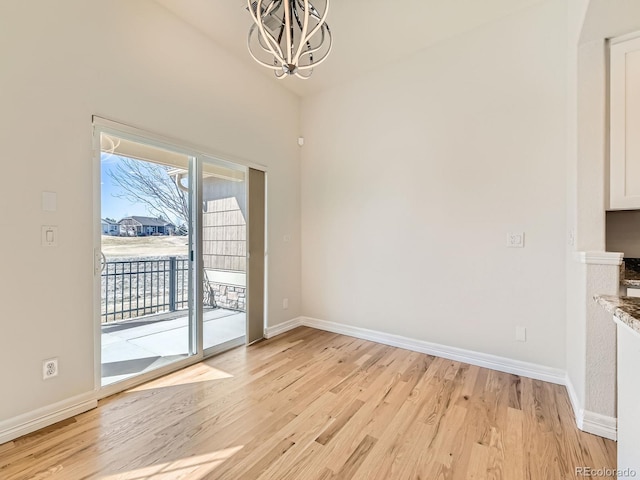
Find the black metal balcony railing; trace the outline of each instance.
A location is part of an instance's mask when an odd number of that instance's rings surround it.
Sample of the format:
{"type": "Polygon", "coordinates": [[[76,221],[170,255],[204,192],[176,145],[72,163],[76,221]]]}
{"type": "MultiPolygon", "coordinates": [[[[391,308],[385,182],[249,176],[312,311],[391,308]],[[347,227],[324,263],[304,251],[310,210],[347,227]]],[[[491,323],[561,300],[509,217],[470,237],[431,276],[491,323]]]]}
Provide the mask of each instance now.
{"type": "Polygon", "coordinates": [[[167,257],[169,258],[136,260],[110,261],[106,262],[101,276],[102,288],[102,297],[101,318],[103,323],[132,318],[155,313],[176,311],[188,307],[188,261],[186,257],[167,257]]]}

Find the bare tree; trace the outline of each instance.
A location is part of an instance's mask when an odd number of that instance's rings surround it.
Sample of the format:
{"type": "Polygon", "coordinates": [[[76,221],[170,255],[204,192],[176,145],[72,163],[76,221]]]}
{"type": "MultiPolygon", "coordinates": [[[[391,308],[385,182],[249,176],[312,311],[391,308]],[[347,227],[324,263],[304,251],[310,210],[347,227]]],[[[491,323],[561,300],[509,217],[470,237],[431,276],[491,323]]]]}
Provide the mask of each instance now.
{"type": "Polygon", "coordinates": [[[108,174],[115,183],[122,189],[123,193],[114,195],[119,198],[124,198],[131,202],[145,204],[151,215],[168,219],[177,217],[183,223],[187,223],[188,215],[188,209],[187,194],[177,186],[174,180],[168,173],[171,168],[165,166],[142,161],[138,161],[123,157],[119,157],[120,161],[108,174]]]}

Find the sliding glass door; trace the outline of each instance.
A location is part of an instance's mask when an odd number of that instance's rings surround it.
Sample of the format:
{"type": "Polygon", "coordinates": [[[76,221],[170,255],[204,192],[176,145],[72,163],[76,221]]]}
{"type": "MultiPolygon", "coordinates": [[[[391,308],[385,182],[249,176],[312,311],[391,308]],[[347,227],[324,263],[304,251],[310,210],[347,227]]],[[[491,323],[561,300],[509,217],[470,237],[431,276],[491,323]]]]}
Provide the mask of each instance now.
{"type": "Polygon", "coordinates": [[[100,151],[96,179],[99,184],[96,212],[100,225],[97,235],[95,256],[96,298],[99,326],[96,336],[99,353],[96,373],[104,394],[109,394],[212,354],[262,338],[264,327],[264,284],[265,228],[264,207],[265,181],[264,172],[210,157],[139,134],[131,128],[100,127],[95,132],[100,151]],[[255,255],[250,259],[248,244],[250,239],[255,255]]]}
{"type": "Polygon", "coordinates": [[[226,162],[203,157],[199,166],[200,187],[202,208],[201,215],[201,260],[203,280],[202,312],[203,324],[203,346],[205,355],[244,343],[246,330],[247,290],[247,213],[246,168],[226,162]]]}
{"type": "Polygon", "coordinates": [[[187,155],[150,145],[143,141],[102,133],[100,140],[101,213],[101,271],[100,275],[101,369],[102,387],[154,370],[196,354],[196,316],[192,307],[194,296],[194,265],[191,256],[193,246],[191,206],[193,199],[188,186],[190,173],[195,160],[187,155]]]}

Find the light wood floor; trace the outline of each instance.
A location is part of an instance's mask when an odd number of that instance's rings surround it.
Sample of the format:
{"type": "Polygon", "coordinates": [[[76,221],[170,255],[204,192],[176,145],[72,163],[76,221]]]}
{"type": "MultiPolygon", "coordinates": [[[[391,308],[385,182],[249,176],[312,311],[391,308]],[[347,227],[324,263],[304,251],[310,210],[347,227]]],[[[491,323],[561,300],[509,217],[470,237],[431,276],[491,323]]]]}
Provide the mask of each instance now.
{"type": "Polygon", "coordinates": [[[576,479],[574,467],[615,468],[616,443],[577,430],[564,387],[308,328],[299,328],[274,339],[235,350],[127,392],[103,400],[96,409],[0,447],[0,478],[4,480],[22,479],[225,479],[234,480],[267,479],[279,480],[378,479],[476,479],[535,480],[576,479]]]}

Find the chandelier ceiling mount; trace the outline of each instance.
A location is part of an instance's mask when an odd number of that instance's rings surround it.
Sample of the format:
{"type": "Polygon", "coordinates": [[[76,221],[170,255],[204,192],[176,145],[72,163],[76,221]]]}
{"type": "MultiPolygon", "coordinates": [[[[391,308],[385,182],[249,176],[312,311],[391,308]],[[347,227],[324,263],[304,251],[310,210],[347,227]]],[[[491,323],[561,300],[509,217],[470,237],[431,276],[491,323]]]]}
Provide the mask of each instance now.
{"type": "Polygon", "coordinates": [[[281,79],[290,76],[307,79],[311,76],[314,67],[322,63],[332,50],[332,34],[326,20],[329,9],[329,0],[314,0],[313,4],[308,0],[247,0],[248,5],[247,9],[251,14],[253,22],[248,35],[248,50],[257,63],[273,70],[277,78],[281,79]]]}

